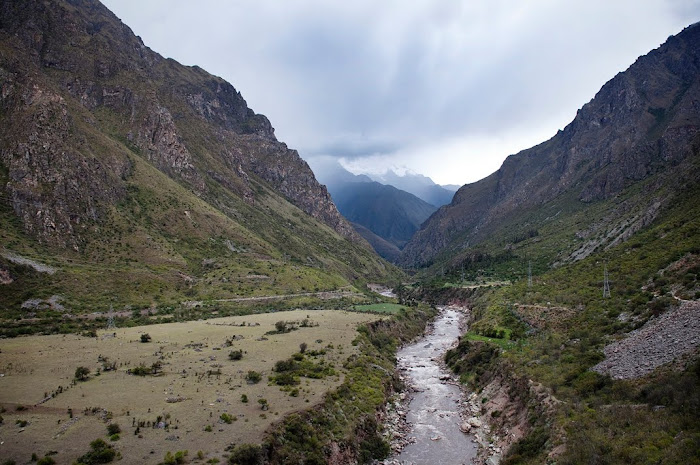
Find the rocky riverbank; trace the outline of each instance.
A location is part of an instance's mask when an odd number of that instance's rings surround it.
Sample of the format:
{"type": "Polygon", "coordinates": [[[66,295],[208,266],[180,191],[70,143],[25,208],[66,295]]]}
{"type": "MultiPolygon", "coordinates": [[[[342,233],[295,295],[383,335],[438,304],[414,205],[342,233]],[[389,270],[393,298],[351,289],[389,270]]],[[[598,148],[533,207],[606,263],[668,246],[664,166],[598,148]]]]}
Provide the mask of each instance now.
{"type": "Polygon", "coordinates": [[[401,349],[398,355],[399,376],[407,387],[389,402],[384,420],[386,439],[391,442],[393,456],[381,463],[388,465],[420,463],[447,464],[470,463],[476,456],[477,447],[473,437],[461,427],[469,416],[464,407],[466,396],[463,386],[453,377],[445,366],[443,358],[446,350],[455,344],[463,329],[465,308],[444,307],[434,323],[430,325],[421,339],[401,349]]]}

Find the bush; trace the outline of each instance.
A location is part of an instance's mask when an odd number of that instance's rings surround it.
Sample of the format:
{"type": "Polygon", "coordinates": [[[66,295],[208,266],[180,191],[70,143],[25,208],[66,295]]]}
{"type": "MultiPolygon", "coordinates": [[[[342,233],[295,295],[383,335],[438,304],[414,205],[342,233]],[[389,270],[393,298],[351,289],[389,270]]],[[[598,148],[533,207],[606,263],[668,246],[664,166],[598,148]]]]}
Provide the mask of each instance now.
{"type": "Polygon", "coordinates": [[[251,444],[242,444],[235,447],[232,452],[229,458],[229,464],[234,465],[259,465],[263,463],[263,453],[262,449],[259,445],[251,444]]]}
{"type": "Polygon", "coordinates": [[[96,439],[90,443],[91,451],[90,451],[77,459],[78,464],[89,465],[107,463],[112,462],[116,455],[116,452],[114,448],[101,439],[96,439]]]}
{"type": "Polygon", "coordinates": [[[520,462],[524,459],[537,457],[544,449],[545,445],[549,438],[549,434],[543,427],[539,427],[533,429],[528,435],[522,438],[511,447],[508,452],[505,459],[502,463],[505,465],[512,465],[520,462]]]}
{"type": "Polygon", "coordinates": [[[75,371],[75,379],[79,380],[80,381],[85,381],[88,377],[90,372],[89,368],[83,366],[79,366],[75,371]]]}
{"type": "Polygon", "coordinates": [[[146,343],[150,342],[152,338],[151,337],[148,333],[145,333],[140,336],[140,342],[142,343],[146,343]]]}
{"type": "Polygon", "coordinates": [[[53,465],[56,463],[54,459],[52,457],[46,456],[41,459],[37,461],[37,465],[53,465]]]}
{"type": "Polygon", "coordinates": [[[223,422],[227,424],[230,424],[236,419],[227,413],[222,413],[224,414],[221,414],[220,418],[223,422]]]}
{"type": "Polygon", "coordinates": [[[256,384],[261,381],[262,377],[262,375],[258,372],[252,370],[248,371],[248,372],[246,376],[246,381],[250,384],[256,384]]]}
{"type": "Polygon", "coordinates": [[[240,350],[234,350],[229,353],[229,359],[235,361],[241,360],[243,355],[242,351],[240,350]]]}
{"type": "Polygon", "coordinates": [[[178,451],[174,454],[168,451],[165,456],[163,461],[160,465],[172,465],[181,464],[185,463],[185,458],[188,454],[187,450],[182,451],[178,451]]]}
{"type": "Polygon", "coordinates": [[[119,425],[115,423],[114,423],[107,425],[107,431],[109,436],[110,436],[121,433],[121,429],[119,425]]]}

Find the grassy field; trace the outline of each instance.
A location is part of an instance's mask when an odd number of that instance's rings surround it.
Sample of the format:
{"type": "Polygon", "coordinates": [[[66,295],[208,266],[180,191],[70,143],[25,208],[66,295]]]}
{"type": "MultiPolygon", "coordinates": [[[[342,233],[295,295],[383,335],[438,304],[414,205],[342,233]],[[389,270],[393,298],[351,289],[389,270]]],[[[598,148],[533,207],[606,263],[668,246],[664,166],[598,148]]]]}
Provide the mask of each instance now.
{"type": "Polygon", "coordinates": [[[399,312],[403,309],[405,309],[404,305],[392,303],[378,303],[376,304],[356,305],[353,307],[355,311],[374,313],[395,314],[399,312]]]}
{"type": "Polygon", "coordinates": [[[35,452],[39,458],[50,452],[58,463],[69,463],[89,450],[89,443],[99,437],[108,442],[107,425],[114,422],[121,427],[120,438],[112,443],[122,456],[122,463],[159,463],[167,453],[188,450],[190,459],[203,462],[216,458],[221,460],[227,445],[261,441],[266,429],[289,413],[307,408],[323,399],[323,394],[341,384],[344,375],[342,364],[357,349],[351,345],[358,324],[378,319],[374,315],[335,311],[290,311],[264,314],[98,331],[97,338],[72,335],[30,336],[0,341],[0,399],[3,421],[0,425],[0,457],[25,464],[35,452]],[[305,357],[316,363],[324,360],[334,368],[336,374],[322,379],[301,378],[297,397],[268,382],[275,363],[298,353],[302,342],[307,344],[307,354],[324,351],[323,355],[305,357]],[[163,364],[158,375],[136,376],[127,372],[141,365],[151,368],[155,362],[163,364]],[[275,334],[276,322],[296,322],[297,330],[275,334]],[[78,366],[90,368],[87,381],[73,381],[78,366]],[[263,376],[258,384],[249,384],[245,378],[250,371],[258,371],[263,376]],[[117,369],[96,375],[106,357],[117,369]],[[230,361],[229,352],[242,350],[242,359],[230,361]],[[259,399],[267,400],[270,409],[262,410],[259,399]],[[146,333],[152,338],[148,343],[141,342],[141,336],[146,333]],[[168,428],[152,427],[161,422],[168,423],[168,428]],[[230,415],[230,424],[220,418],[230,415]],[[241,401],[243,395],[248,396],[247,404],[241,401]],[[203,459],[196,458],[201,449],[203,459]]]}

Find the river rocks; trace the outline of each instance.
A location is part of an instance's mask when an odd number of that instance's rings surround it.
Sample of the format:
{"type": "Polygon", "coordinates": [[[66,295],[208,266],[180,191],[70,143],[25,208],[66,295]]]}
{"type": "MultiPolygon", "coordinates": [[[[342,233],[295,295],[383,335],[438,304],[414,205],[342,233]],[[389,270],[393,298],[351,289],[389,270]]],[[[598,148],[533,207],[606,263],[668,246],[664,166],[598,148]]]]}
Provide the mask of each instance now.
{"type": "Polygon", "coordinates": [[[394,397],[387,407],[384,423],[385,429],[384,438],[391,441],[392,457],[382,462],[383,465],[406,465],[412,463],[426,463],[425,459],[429,457],[437,463],[468,463],[476,454],[475,444],[464,436],[463,423],[472,428],[464,419],[465,397],[463,386],[455,382],[451,374],[447,373],[442,356],[438,355],[444,352],[459,334],[458,327],[460,309],[450,309],[458,311],[457,315],[448,311],[449,306],[446,314],[442,314],[424,335],[427,339],[420,340],[403,349],[399,354],[399,376],[408,389],[394,397]],[[440,328],[444,329],[448,321],[452,322],[453,334],[445,334],[440,328]],[[457,389],[449,385],[460,386],[457,389]]]}

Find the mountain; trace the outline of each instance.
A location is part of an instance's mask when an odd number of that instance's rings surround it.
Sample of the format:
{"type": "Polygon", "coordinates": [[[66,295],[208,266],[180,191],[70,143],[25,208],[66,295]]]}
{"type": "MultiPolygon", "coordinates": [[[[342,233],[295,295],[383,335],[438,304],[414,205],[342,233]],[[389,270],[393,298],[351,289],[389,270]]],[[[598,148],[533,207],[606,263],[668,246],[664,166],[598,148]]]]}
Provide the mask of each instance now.
{"type": "Polygon", "coordinates": [[[398,262],[405,266],[418,267],[440,262],[484,263],[486,256],[490,263],[509,260],[525,247],[537,248],[540,258],[549,265],[581,260],[595,251],[615,246],[650,224],[675,203],[684,192],[692,192],[699,180],[700,114],[697,104],[700,99],[700,27],[694,25],[671,37],[661,47],[638,59],[631,67],[608,82],[591,101],[581,108],[572,122],[548,141],[507,158],[499,170],[483,180],[462,187],[456,194],[452,203],[439,209],[404,248],[398,262]]]}
{"type": "Polygon", "coordinates": [[[316,157],[309,160],[319,180],[325,184],[341,214],[351,222],[359,234],[368,241],[379,255],[390,261],[394,261],[398,256],[401,249],[425,220],[435,211],[436,207],[410,193],[389,185],[373,181],[368,175],[356,175],[346,170],[335,158],[325,157],[316,157]]]}
{"type": "Polygon", "coordinates": [[[457,189],[452,190],[436,184],[429,177],[419,174],[407,172],[403,175],[398,175],[394,170],[389,170],[381,175],[370,175],[372,179],[383,184],[390,185],[402,190],[410,193],[430,204],[439,207],[448,204],[453,200],[454,193],[457,189]]]}
{"type": "Polygon", "coordinates": [[[331,289],[362,279],[381,279],[397,271],[375,256],[366,242],[339,213],[325,187],[318,183],[306,162],[274,136],[274,129],[266,117],[255,113],[231,84],[197,67],[186,67],[151,50],[97,0],[13,1],[0,1],[0,183],[1,250],[0,269],[4,281],[0,308],[16,309],[29,298],[45,299],[58,294],[73,309],[105,308],[114,305],[165,305],[179,302],[185,294],[189,300],[294,292],[306,289],[331,289]],[[57,273],[41,273],[44,264],[57,273]]]}
{"type": "Polygon", "coordinates": [[[452,203],[439,209],[404,248],[398,262],[417,267],[421,285],[399,290],[405,300],[427,299],[437,303],[464,302],[470,309],[470,324],[457,346],[446,353],[446,362],[472,392],[480,392],[472,406],[488,424],[493,438],[484,461],[507,463],[684,463],[698,458],[698,444],[686,438],[700,437],[700,343],[696,324],[700,319],[700,29],[697,25],[687,28],[610,80],[565,129],[546,142],[509,157],[495,174],[459,189],[452,203]]]}
{"type": "MultiPolygon", "coordinates": [[[[413,195],[388,185],[384,185],[376,182],[349,182],[338,185],[331,190],[331,194],[339,210],[345,218],[368,229],[374,234],[401,249],[413,235],[424,221],[437,209],[413,195]]],[[[371,243],[373,242],[360,230],[360,234],[371,243]]],[[[384,258],[388,257],[375,248],[384,258]]]]}

